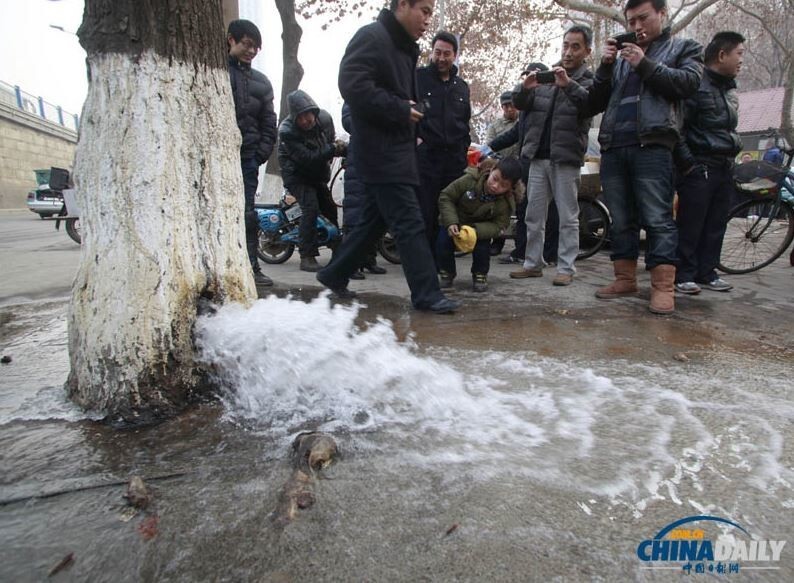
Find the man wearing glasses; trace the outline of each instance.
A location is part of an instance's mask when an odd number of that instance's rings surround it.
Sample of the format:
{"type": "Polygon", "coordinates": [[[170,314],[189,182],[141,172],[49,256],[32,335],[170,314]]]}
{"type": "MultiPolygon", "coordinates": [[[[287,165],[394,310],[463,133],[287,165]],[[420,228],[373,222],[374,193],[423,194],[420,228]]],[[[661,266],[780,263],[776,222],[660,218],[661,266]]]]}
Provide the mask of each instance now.
{"type": "Polygon", "coordinates": [[[272,280],[261,272],[256,254],[258,234],[257,216],[254,207],[258,178],[259,167],[268,160],[275,145],[277,133],[276,125],[277,119],[273,105],[274,93],[270,82],[265,75],[251,68],[251,63],[261,48],[261,35],[257,26],[247,20],[236,20],[229,23],[227,39],[229,47],[229,71],[238,127],[243,138],[240,152],[245,198],[245,225],[247,250],[256,285],[273,286],[272,280]]]}

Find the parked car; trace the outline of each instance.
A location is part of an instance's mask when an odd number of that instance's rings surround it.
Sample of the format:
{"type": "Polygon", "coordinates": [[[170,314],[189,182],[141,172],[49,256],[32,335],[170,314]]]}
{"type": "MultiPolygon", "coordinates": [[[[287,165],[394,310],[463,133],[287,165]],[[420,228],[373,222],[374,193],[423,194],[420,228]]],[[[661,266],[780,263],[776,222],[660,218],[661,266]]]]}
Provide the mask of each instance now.
{"type": "Polygon", "coordinates": [[[26,203],[28,208],[33,212],[38,214],[42,218],[54,216],[61,212],[64,202],[62,192],[50,189],[49,183],[39,185],[28,193],[26,203]]]}

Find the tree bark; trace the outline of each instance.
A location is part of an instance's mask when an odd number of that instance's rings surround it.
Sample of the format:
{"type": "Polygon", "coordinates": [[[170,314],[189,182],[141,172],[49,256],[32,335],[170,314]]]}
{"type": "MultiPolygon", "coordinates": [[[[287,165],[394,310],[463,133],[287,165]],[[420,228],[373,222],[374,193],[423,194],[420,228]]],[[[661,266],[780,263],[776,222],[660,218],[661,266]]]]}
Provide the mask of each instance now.
{"type": "MultiPolygon", "coordinates": [[[[287,96],[290,92],[297,90],[304,74],[304,70],[298,59],[298,53],[303,30],[296,21],[295,0],[274,0],[280,15],[282,26],[283,58],[283,65],[282,82],[279,113],[279,123],[288,115],[287,96]]],[[[267,174],[280,174],[280,169],[277,156],[277,149],[274,149],[266,168],[267,174]]]]}
{"type": "Polygon", "coordinates": [[[230,22],[239,18],[239,9],[238,0],[222,0],[223,18],[224,29],[227,29],[230,22]]]}
{"type": "Polygon", "coordinates": [[[86,409],[105,411],[111,419],[145,423],[178,412],[206,385],[205,376],[195,364],[192,330],[202,298],[217,302],[252,300],[256,294],[245,250],[242,185],[239,154],[240,142],[226,63],[221,0],[86,0],[83,23],[78,34],[88,54],[89,90],[84,108],[76,157],[75,178],[83,230],[81,261],[74,284],[69,314],[69,347],[71,366],[67,387],[71,398],[86,409]]]}

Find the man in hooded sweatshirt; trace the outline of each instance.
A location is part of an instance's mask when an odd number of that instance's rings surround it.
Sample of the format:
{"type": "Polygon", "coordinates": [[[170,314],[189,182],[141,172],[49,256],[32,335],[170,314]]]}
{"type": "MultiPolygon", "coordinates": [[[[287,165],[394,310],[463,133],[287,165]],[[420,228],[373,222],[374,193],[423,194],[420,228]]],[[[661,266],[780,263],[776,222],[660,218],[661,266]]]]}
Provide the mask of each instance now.
{"type": "Polygon", "coordinates": [[[229,71],[238,127],[242,138],[240,154],[244,188],[246,246],[256,285],[273,286],[273,281],[261,272],[256,252],[258,240],[258,221],[254,205],[258,180],[259,167],[269,159],[275,144],[277,119],[273,106],[273,92],[272,85],[264,74],[251,68],[251,63],[261,48],[262,41],[259,29],[249,20],[235,20],[229,24],[227,38],[229,49],[229,71]]]}
{"type": "Polygon", "coordinates": [[[337,209],[328,186],[331,173],[331,161],[336,156],[343,156],[346,151],[345,143],[335,140],[335,132],[332,118],[328,112],[320,109],[312,98],[302,90],[296,90],[287,96],[289,115],[280,123],[278,157],[284,185],[297,200],[302,212],[299,227],[300,270],[316,273],[320,268],[315,258],[319,255],[318,248],[316,222],[319,213],[338,227],[337,209]]]}

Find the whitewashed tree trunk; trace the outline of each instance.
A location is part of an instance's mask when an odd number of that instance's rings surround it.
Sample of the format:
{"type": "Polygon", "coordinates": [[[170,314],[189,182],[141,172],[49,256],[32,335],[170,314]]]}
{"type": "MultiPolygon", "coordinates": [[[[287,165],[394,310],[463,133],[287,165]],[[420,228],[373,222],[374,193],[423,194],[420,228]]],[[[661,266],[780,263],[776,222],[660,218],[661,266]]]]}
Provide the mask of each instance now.
{"type": "MultiPolygon", "coordinates": [[[[239,156],[240,134],[236,124],[225,55],[213,48],[191,62],[189,40],[202,37],[196,29],[183,36],[170,33],[170,42],[154,31],[155,40],[138,39],[130,51],[101,51],[102,39],[81,28],[81,39],[89,52],[89,92],[83,113],[76,157],[75,174],[83,234],[82,253],[69,313],[70,396],[84,408],[105,411],[111,418],[142,423],[179,412],[205,385],[205,374],[195,365],[192,330],[200,300],[246,302],[257,296],[246,252],[243,218],[243,189],[239,156]]],[[[110,0],[87,0],[84,21],[115,18],[118,4],[134,7],[135,1],[123,0],[109,9],[110,0]]],[[[223,42],[220,3],[213,13],[203,42],[223,42]]],[[[162,2],[160,18],[182,17],[162,2]]],[[[183,10],[204,0],[180,0],[183,10]]],[[[131,30],[125,22],[119,30],[131,30]]]]}

